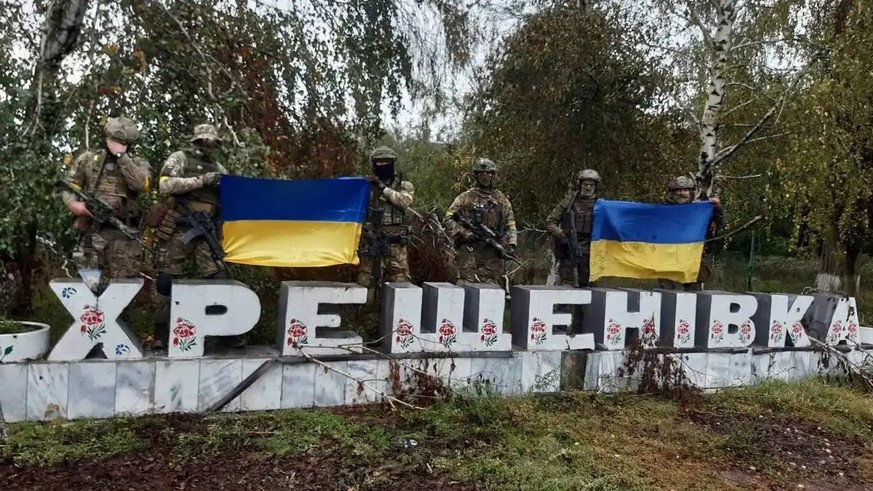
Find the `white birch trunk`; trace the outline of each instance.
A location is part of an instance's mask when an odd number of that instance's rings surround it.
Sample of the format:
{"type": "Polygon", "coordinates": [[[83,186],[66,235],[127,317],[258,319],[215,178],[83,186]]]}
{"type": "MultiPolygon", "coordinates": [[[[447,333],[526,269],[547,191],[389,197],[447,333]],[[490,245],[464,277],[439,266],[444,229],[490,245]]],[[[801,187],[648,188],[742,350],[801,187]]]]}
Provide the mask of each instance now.
{"type": "Polygon", "coordinates": [[[707,91],[707,98],[700,126],[701,147],[698,159],[698,170],[696,176],[699,196],[711,196],[715,170],[713,164],[718,148],[717,134],[719,123],[719,117],[723,108],[727,87],[725,75],[728,64],[733,38],[733,25],[736,13],[736,0],[719,0],[717,8],[717,27],[712,41],[713,57],[710,69],[710,79],[707,91]]]}

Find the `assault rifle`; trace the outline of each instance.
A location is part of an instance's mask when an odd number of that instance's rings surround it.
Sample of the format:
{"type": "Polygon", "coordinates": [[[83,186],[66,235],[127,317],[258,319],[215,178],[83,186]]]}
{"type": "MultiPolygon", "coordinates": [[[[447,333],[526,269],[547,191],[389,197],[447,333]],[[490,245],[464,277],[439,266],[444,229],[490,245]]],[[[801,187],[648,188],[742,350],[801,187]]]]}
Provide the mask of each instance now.
{"type": "Polygon", "coordinates": [[[374,289],[374,298],[380,298],[379,294],[382,284],[382,278],[381,265],[383,256],[387,253],[387,241],[383,236],[381,228],[384,215],[384,204],[380,204],[372,208],[372,213],[369,220],[371,225],[365,225],[363,233],[363,244],[358,253],[371,258],[371,279],[374,289]]]}
{"type": "Polygon", "coordinates": [[[524,266],[516,255],[508,251],[504,246],[499,243],[497,234],[481,222],[474,224],[470,220],[459,213],[454,213],[452,219],[456,221],[471,232],[472,232],[476,239],[488,245],[497,251],[502,259],[513,261],[523,268],[524,266]]]}
{"type": "Polygon", "coordinates": [[[63,188],[77,196],[82,201],[90,214],[92,219],[98,223],[102,224],[107,222],[116,228],[129,238],[136,241],[150,252],[155,253],[139,236],[138,231],[122,222],[119,218],[115,216],[115,210],[112,205],[96,197],[82,192],[79,187],[63,179],[56,181],[56,186],[63,188]]]}
{"type": "Polygon", "coordinates": [[[571,201],[570,206],[564,215],[564,219],[567,225],[568,232],[567,237],[567,242],[570,258],[573,268],[573,285],[575,289],[580,287],[579,269],[580,263],[580,252],[575,218],[573,210],[573,201],[571,201]]]}
{"type": "Polygon", "coordinates": [[[214,222],[205,212],[193,210],[187,198],[176,196],[175,200],[182,208],[184,212],[183,216],[176,219],[177,224],[189,227],[189,230],[183,234],[180,240],[184,245],[199,237],[203,237],[209,247],[211,256],[220,269],[226,270],[227,269],[223,259],[224,253],[218,238],[218,232],[214,222]]]}

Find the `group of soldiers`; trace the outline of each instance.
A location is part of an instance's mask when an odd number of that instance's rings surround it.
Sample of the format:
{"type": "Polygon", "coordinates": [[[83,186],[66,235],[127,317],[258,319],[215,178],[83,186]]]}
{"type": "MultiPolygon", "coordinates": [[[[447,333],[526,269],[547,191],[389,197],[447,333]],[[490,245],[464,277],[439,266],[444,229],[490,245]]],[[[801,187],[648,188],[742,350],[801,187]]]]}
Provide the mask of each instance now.
{"type": "MultiPolygon", "coordinates": [[[[152,192],[150,164],[132,151],[140,136],[138,126],[129,118],[117,117],[109,120],[104,127],[105,145],[98,150],[84,152],[73,160],[64,178],[67,187],[61,192],[61,198],[74,217],[74,226],[80,233],[77,262],[81,267],[101,269],[100,290],[113,278],[139,278],[141,272],[142,240],[125,231],[125,226],[137,231],[143,228],[154,236],[152,244],[158,275],[154,288],[164,299],[155,315],[155,349],[165,349],[169,336],[169,296],[173,277],[206,279],[226,277],[226,268],[210,248],[207,237],[202,236],[190,241],[185,235],[198,225],[189,218],[193,214],[213,221],[218,215],[218,184],[221,175],[228,173],[217,158],[221,143],[216,127],[207,123],[195,126],[189,147],[172,153],[167,159],[160,171],[157,190],[160,201],[147,211],[139,209],[140,196],[152,192]],[[110,205],[113,220],[94,220],[95,209],[87,207],[88,196],[110,205]]],[[[233,346],[240,346],[242,338],[230,337],[222,341],[233,346]]]]}
{"type": "MultiPolygon", "coordinates": [[[[445,228],[456,249],[457,282],[503,285],[505,260],[514,259],[518,233],[511,203],[506,195],[496,188],[497,165],[489,159],[479,158],[472,167],[475,186],[457,196],[449,207],[444,219],[445,228]]],[[[578,287],[595,286],[590,280],[590,251],[595,202],[600,196],[601,177],[595,170],[585,169],[578,173],[573,183],[545,220],[546,229],[554,239],[554,255],[558,266],[556,284],[578,287]]],[[[379,147],[371,153],[374,175],[371,179],[378,187],[371,199],[367,225],[372,227],[374,218],[380,225],[392,227],[391,244],[382,258],[385,274],[373,281],[406,282],[410,279],[406,248],[409,238],[402,232],[413,198],[413,185],[396,177],[394,171],[397,156],[389,147],[379,147]],[[381,172],[379,168],[389,165],[391,173],[381,172]]],[[[689,176],[679,176],[669,182],[665,204],[685,204],[693,202],[696,184],[689,176]]],[[[700,272],[695,282],[682,284],[666,279],[659,280],[660,286],[667,289],[700,290],[711,274],[707,259],[708,248],[701,262],[700,272]]],[[[709,198],[715,208],[706,237],[713,238],[724,227],[724,214],[718,198],[709,198]]],[[[363,256],[360,281],[363,285],[372,278],[372,256],[363,256]]]]}
{"type": "MultiPolygon", "coordinates": [[[[169,330],[169,298],[173,278],[210,279],[227,278],[227,271],[217,248],[218,182],[227,171],[217,159],[221,143],[216,127],[207,123],[195,126],[189,147],[170,154],[161,169],[157,186],[158,201],[147,211],[139,209],[139,197],[152,191],[150,163],[133,152],[140,135],[137,125],[127,117],[111,118],[104,127],[105,145],[98,150],[86,151],[74,159],[64,178],[66,189],[60,193],[64,203],[75,218],[73,224],[80,235],[78,264],[83,267],[100,268],[103,286],[112,278],[135,278],[141,275],[142,240],[124,227],[150,235],[156,275],[155,290],[164,299],[155,316],[155,349],[166,348],[169,330]],[[89,195],[111,207],[111,220],[97,220],[86,199],[89,195]]],[[[496,186],[498,165],[486,158],[478,158],[471,167],[475,185],[457,196],[449,207],[443,221],[445,231],[454,244],[458,283],[503,284],[505,260],[516,259],[517,228],[510,200],[496,186]]],[[[407,252],[415,187],[398,172],[396,152],[387,147],[378,147],[371,152],[371,193],[359,251],[361,261],[358,282],[375,290],[384,282],[411,282],[407,252]]],[[[595,201],[600,197],[601,178],[595,170],[581,170],[571,186],[546,219],[547,230],[554,238],[554,252],[558,267],[558,285],[591,286],[589,279],[590,246],[595,201]]],[[[685,176],[673,179],[668,186],[668,203],[690,203],[694,198],[695,181],[685,176]]],[[[663,280],[663,288],[700,289],[709,271],[704,262],[698,282],[682,285],[663,280]]],[[[716,209],[709,234],[715,234],[723,224],[723,215],[717,199],[712,199],[716,209]]],[[[222,340],[231,348],[244,342],[238,336],[222,340]]]]}

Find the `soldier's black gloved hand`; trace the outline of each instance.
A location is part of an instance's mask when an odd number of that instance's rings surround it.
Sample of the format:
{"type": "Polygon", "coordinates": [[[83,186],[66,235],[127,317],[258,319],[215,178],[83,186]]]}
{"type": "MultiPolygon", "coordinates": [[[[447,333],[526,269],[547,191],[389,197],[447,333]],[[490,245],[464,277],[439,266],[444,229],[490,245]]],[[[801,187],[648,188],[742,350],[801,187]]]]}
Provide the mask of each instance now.
{"type": "Polygon", "coordinates": [[[368,178],[369,182],[373,185],[375,185],[381,189],[379,190],[384,190],[386,186],[384,182],[382,180],[375,176],[369,176],[368,178]]]}

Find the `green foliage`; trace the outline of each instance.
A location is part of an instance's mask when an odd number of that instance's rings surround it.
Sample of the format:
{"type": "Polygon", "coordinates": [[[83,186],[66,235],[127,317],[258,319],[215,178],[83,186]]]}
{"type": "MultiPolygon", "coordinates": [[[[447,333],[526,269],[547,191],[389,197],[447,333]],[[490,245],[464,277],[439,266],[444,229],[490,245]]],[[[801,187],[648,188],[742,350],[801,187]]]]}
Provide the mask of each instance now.
{"type": "Polygon", "coordinates": [[[11,459],[20,465],[48,465],[80,460],[102,460],[119,454],[144,450],[148,448],[148,443],[136,435],[124,418],[102,421],[86,421],[47,423],[43,424],[33,423],[24,423],[16,425],[7,444],[1,448],[0,456],[11,459]]]}
{"type": "Polygon", "coordinates": [[[869,79],[873,58],[867,46],[873,41],[870,25],[873,20],[873,8],[864,2],[852,4],[842,28],[836,31],[834,25],[838,14],[837,10],[825,9],[816,32],[816,41],[828,49],[824,54],[812,53],[815,63],[810,67],[811,78],[800,97],[795,100],[791,113],[794,117],[788,157],[780,159],[776,171],[784,187],[774,195],[774,205],[787,209],[795,220],[795,236],[808,233],[831,240],[837,240],[852,247],[865,247],[869,244],[871,188],[866,178],[873,169],[873,120],[870,104],[873,94],[869,79]]]}
{"type": "Polygon", "coordinates": [[[378,133],[380,108],[387,101],[397,110],[404,89],[410,89],[415,97],[440,106],[445,74],[467,62],[473,37],[467,8],[462,2],[438,0],[409,5],[389,0],[366,2],[326,1],[307,8],[284,9],[259,3],[251,8],[237,2],[153,2],[128,0],[112,3],[91,3],[69,53],[60,65],[37,64],[42,36],[56,30],[58,5],[49,13],[41,2],[32,13],[29,2],[6,2],[0,16],[0,48],[11,55],[0,59],[0,158],[4,163],[0,179],[4,192],[0,199],[0,260],[22,259],[22,244],[32,243],[35,232],[56,242],[61,253],[69,252],[75,238],[69,230],[70,217],[51,187],[63,171],[61,164],[86,149],[103,146],[102,126],[110,116],[124,115],[139,123],[142,137],[134,150],[149,161],[155,178],[168,154],[187,145],[192,126],[205,121],[219,125],[225,145],[224,159],[230,171],[247,175],[295,177],[345,175],[352,170],[359,137],[372,138],[378,133]],[[424,25],[443,29],[436,40],[420,36],[424,25]],[[41,24],[47,14],[50,18],[47,32],[41,24]]]}
{"type": "Polygon", "coordinates": [[[658,99],[671,88],[670,74],[640,49],[643,33],[619,11],[562,2],[534,14],[501,45],[500,51],[489,58],[467,122],[467,131],[475,143],[477,152],[494,158],[502,167],[499,178],[501,188],[509,192],[520,217],[544,217],[559,198],[575,173],[585,168],[597,169],[603,178],[602,193],[608,197],[630,199],[660,199],[670,177],[689,162],[692,156],[685,142],[692,140],[694,134],[678,126],[676,117],[658,107],[658,99]]]}

